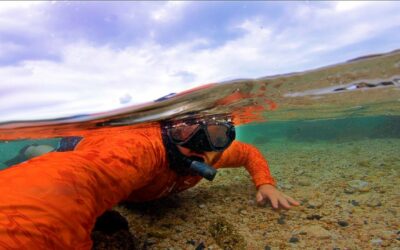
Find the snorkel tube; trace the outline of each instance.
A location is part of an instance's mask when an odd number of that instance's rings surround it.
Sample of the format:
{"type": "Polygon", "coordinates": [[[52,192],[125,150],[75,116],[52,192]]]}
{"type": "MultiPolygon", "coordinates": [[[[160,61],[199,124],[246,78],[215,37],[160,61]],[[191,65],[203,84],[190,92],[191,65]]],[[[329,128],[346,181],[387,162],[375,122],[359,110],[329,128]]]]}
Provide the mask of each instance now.
{"type": "Polygon", "coordinates": [[[212,167],[205,163],[203,158],[194,156],[190,157],[186,157],[179,151],[177,147],[169,138],[167,131],[167,127],[163,124],[161,124],[162,132],[162,136],[163,142],[167,150],[167,156],[170,163],[169,167],[173,170],[179,175],[183,176],[190,175],[198,175],[210,181],[212,181],[216,175],[217,171],[216,169],[212,167]]]}
{"type": "Polygon", "coordinates": [[[196,157],[187,158],[186,156],[184,160],[190,170],[201,176],[210,181],[212,181],[215,177],[217,173],[217,170],[211,166],[210,166],[207,164],[206,164],[200,160],[199,161],[193,158],[198,158],[196,157]]]}

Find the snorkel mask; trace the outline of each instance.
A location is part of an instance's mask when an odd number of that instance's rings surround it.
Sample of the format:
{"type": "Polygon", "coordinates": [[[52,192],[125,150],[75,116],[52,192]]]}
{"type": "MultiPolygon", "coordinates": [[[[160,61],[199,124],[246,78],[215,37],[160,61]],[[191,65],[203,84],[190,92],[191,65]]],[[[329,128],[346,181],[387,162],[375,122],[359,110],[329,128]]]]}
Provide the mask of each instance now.
{"type": "Polygon", "coordinates": [[[177,146],[185,147],[197,152],[220,152],[229,147],[235,138],[235,128],[231,120],[226,118],[220,119],[216,117],[211,118],[193,119],[188,119],[169,122],[164,127],[164,134],[167,138],[167,145],[171,148],[169,151],[169,156],[173,164],[182,165],[184,166],[184,171],[180,168],[176,169],[178,173],[181,172],[190,172],[203,177],[210,181],[213,180],[217,172],[212,166],[205,164],[201,158],[195,157],[187,157],[178,150],[177,146]]]}
{"type": "Polygon", "coordinates": [[[168,130],[168,135],[171,141],[176,145],[182,146],[198,152],[208,152],[212,151],[216,152],[220,152],[229,147],[234,140],[236,135],[235,128],[231,120],[219,120],[214,117],[208,120],[202,119],[182,121],[171,126],[168,130]]]}

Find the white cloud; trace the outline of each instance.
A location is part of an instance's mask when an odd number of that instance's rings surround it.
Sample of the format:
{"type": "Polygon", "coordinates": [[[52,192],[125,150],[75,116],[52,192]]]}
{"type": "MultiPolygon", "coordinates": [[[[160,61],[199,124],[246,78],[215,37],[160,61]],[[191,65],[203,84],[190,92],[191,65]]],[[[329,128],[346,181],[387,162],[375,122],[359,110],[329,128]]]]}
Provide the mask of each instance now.
{"type": "Polygon", "coordinates": [[[339,12],[344,12],[353,11],[359,8],[367,5],[371,3],[367,1],[340,1],[335,3],[335,10],[339,12]]]}
{"type": "MultiPolygon", "coordinates": [[[[321,44],[317,47],[324,47],[324,51],[333,51],[351,45],[365,41],[372,38],[378,38],[382,35],[386,34],[390,30],[395,30],[400,28],[400,15],[397,14],[400,8],[397,3],[385,2],[339,2],[334,4],[328,8],[320,8],[310,12],[309,17],[313,18],[315,22],[310,22],[304,32],[308,35],[313,35],[319,39],[321,44]]],[[[379,49],[378,46],[371,44],[371,49],[379,49]]]]}
{"type": "Polygon", "coordinates": [[[151,12],[151,16],[153,20],[161,22],[164,22],[178,19],[185,6],[187,3],[183,1],[167,1],[164,5],[151,12]]]}
{"type": "Polygon", "coordinates": [[[37,1],[1,1],[0,4],[0,13],[1,13],[18,10],[21,9],[28,9],[32,7],[32,6],[36,6],[42,4],[43,4],[43,2],[37,1]]]}

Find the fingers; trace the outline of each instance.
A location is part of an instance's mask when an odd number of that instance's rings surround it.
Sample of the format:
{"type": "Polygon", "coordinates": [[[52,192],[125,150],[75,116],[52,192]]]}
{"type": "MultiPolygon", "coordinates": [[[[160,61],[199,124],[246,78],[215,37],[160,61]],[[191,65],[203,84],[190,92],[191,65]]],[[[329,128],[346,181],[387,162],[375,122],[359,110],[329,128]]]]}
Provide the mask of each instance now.
{"type": "Polygon", "coordinates": [[[291,197],[290,196],[286,196],[286,198],[291,205],[295,206],[299,206],[300,204],[300,203],[291,197]]]}
{"type": "Polygon", "coordinates": [[[289,196],[282,194],[282,195],[278,197],[279,205],[279,207],[281,207],[285,209],[289,209],[293,206],[299,206],[300,204],[300,203],[289,196]]]}
{"type": "Polygon", "coordinates": [[[285,209],[290,209],[291,206],[288,201],[286,197],[281,196],[280,198],[279,196],[279,202],[280,206],[284,208],[285,209]]]}
{"type": "Polygon", "coordinates": [[[271,197],[270,200],[271,204],[274,209],[278,209],[279,208],[279,204],[278,199],[277,197],[271,197]]]}
{"type": "Polygon", "coordinates": [[[277,209],[281,208],[285,209],[289,209],[293,206],[298,206],[301,204],[300,203],[291,197],[275,189],[269,190],[264,190],[260,189],[257,193],[256,195],[256,199],[257,203],[261,205],[265,204],[265,201],[269,199],[270,202],[273,209],[277,209]]]}
{"type": "Polygon", "coordinates": [[[258,192],[256,196],[256,200],[258,204],[263,205],[265,202],[263,195],[259,192],[258,192]]]}
{"type": "MultiPolygon", "coordinates": [[[[278,197],[274,196],[270,197],[269,198],[270,202],[272,207],[274,208],[272,209],[278,209],[279,207],[280,202],[278,197]]],[[[263,196],[262,196],[259,192],[256,197],[258,204],[262,205],[265,204],[265,200],[263,196]]]]}

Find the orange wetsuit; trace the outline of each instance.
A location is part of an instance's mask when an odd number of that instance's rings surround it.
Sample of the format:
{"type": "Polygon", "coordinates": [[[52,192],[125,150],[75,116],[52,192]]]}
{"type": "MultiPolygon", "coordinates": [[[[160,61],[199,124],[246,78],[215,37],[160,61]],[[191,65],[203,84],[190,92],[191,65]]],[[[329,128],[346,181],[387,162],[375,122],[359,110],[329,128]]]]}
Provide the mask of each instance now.
{"type": "MultiPolygon", "coordinates": [[[[109,134],[92,135],[84,138],[74,151],[49,153],[32,159],[4,170],[0,171],[0,249],[90,249],[92,245],[90,234],[97,217],[122,200],[141,201],[156,199],[169,194],[179,192],[193,186],[200,181],[201,177],[191,176],[179,176],[168,166],[166,150],[163,144],[160,127],[115,131],[109,134]]],[[[239,142],[234,143],[225,151],[214,167],[234,167],[245,166],[251,175],[256,186],[263,184],[274,184],[266,161],[260,152],[253,146],[239,142]]]]}

